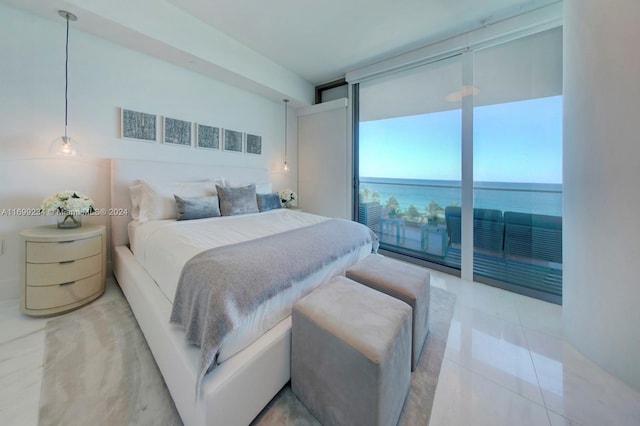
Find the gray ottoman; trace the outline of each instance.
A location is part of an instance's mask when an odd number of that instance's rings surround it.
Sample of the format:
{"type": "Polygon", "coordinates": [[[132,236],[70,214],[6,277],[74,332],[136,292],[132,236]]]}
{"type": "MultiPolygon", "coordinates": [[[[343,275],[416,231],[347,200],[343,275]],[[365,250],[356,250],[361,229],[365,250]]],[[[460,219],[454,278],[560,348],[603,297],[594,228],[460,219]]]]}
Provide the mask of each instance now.
{"type": "Polygon", "coordinates": [[[376,254],[372,254],[345,272],[347,277],[360,283],[398,299],[408,304],[413,309],[412,320],[412,349],[411,370],[414,371],[417,366],[421,353],[429,332],[428,322],[429,318],[430,286],[430,273],[424,268],[403,262],[376,254]]]}
{"type": "Polygon", "coordinates": [[[293,392],[323,425],[396,425],[410,386],[411,330],[411,310],[409,306],[393,298],[352,281],[344,277],[336,277],[327,284],[315,290],[297,303],[293,308],[292,322],[291,386],[293,392]]]}

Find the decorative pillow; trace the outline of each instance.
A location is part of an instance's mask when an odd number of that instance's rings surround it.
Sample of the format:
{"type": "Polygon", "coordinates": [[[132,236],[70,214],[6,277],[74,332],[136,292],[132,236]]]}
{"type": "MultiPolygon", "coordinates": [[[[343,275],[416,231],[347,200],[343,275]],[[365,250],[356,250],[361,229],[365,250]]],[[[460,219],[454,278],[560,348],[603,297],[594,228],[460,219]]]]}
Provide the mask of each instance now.
{"type": "Polygon", "coordinates": [[[222,187],[216,184],[216,187],[220,203],[221,216],[225,216],[238,215],[258,212],[256,192],[256,188],[254,184],[241,187],[222,187]]]}
{"type": "Polygon", "coordinates": [[[142,181],[130,188],[133,208],[133,212],[132,217],[135,219],[136,212],[140,222],[165,219],[176,219],[177,215],[176,204],[174,194],[184,197],[195,197],[212,196],[216,195],[215,186],[217,182],[208,180],[197,182],[158,182],[142,181]]]}
{"type": "Polygon", "coordinates": [[[257,194],[257,202],[259,211],[262,212],[282,208],[279,195],[278,193],[273,193],[269,194],[257,194]]]}
{"type": "Polygon", "coordinates": [[[177,220],[188,220],[215,217],[220,217],[219,201],[217,196],[195,197],[181,197],[174,194],[177,211],[177,220]]]}

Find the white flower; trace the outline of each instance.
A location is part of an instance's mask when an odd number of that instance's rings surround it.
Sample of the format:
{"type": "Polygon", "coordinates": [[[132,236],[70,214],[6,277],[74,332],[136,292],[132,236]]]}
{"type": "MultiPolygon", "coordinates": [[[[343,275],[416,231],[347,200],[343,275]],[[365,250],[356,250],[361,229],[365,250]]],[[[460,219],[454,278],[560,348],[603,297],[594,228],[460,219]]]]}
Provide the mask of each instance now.
{"type": "Polygon", "coordinates": [[[94,203],[92,199],[85,195],[77,191],[73,191],[67,190],[51,195],[44,200],[40,208],[43,213],[51,215],[62,214],[67,214],[76,215],[94,213],[94,203]]]}
{"type": "Polygon", "coordinates": [[[279,190],[279,195],[281,202],[283,205],[287,205],[291,202],[297,199],[297,194],[293,191],[290,189],[285,189],[280,191],[279,190]]]}

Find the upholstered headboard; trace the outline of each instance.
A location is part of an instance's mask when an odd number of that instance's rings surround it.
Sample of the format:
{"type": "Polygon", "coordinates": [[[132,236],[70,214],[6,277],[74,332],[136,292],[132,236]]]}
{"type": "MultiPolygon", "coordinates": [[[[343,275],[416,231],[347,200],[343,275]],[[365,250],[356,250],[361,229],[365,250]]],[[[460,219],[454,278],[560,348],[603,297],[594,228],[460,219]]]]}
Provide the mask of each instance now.
{"type": "Polygon", "coordinates": [[[129,191],[129,187],[133,185],[136,180],[143,179],[171,182],[181,182],[211,179],[224,178],[235,184],[250,183],[264,183],[269,182],[268,169],[260,168],[250,168],[195,164],[146,161],[141,160],[113,159],[111,163],[111,206],[113,214],[124,210],[129,213],[125,215],[111,214],[111,234],[113,247],[128,244],[128,235],[127,226],[131,219],[132,206],[129,191]]]}

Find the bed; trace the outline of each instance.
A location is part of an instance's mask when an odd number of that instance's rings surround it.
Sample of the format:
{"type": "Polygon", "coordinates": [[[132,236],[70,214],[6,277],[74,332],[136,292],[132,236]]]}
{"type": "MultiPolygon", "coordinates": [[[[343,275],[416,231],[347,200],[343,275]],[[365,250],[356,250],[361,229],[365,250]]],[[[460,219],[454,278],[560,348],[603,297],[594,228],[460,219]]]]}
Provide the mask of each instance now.
{"type": "MultiPolygon", "coordinates": [[[[290,379],[290,318],[288,314],[281,320],[267,327],[268,321],[252,321],[263,325],[255,328],[247,335],[239,333],[228,339],[215,368],[206,375],[201,385],[197,386],[201,353],[198,347],[186,343],[184,331],[169,322],[172,309],[172,292],[176,284],[176,272],[167,265],[170,261],[180,264],[197,252],[193,247],[201,243],[190,240],[180,243],[176,260],[158,250],[161,240],[176,240],[172,233],[177,226],[174,220],[159,221],[139,226],[127,215],[111,215],[112,260],[114,274],[128,301],[152,352],[182,419],[186,425],[248,425],[290,379]]],[[[157,179],[167,181],[188,181],[225,179],[240,183],[264,183],[270,180],[266,169],[244,168],[126,160],[111,160],[111,204],[113,212],[132,211],[129,189],[138,179],[157,179]]],[[[322,222],[325,218],[298,212],[283,210],[248,215],[244,217],[215,218],[209,226],[217,226],[230,232],[218,244],[230,244],[276,232],[287,223],[298,223],[293,227],[322,222]],[[258,235],[239,231],[245,229],[243,220],[257,223],[258,235]]],[[[338,258],[325,267],[307,276],[286,294],[285,302],[275,302],[282,311],[295,300],[340,273],[371,252],[372,243],[361,245],[358,250],[338,258]]],[[[195,222],[205,222],[209,219],[200,219],[184,225],[187,234],[196,234],[196,241],[207,240],[195,222]]]]}

